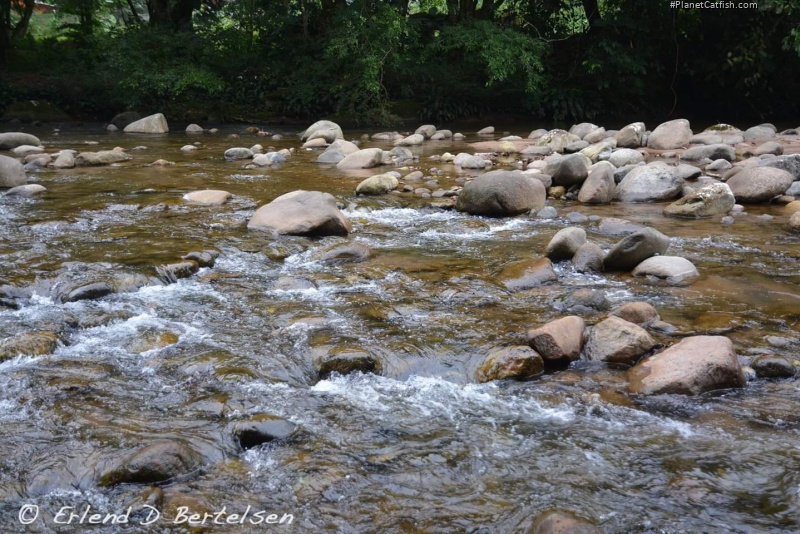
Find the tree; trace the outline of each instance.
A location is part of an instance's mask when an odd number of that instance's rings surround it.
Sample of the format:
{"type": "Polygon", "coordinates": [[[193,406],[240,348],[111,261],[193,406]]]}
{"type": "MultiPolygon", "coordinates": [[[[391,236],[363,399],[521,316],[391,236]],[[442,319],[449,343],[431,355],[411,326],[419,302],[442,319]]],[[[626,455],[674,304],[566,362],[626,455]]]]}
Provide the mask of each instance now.
{"type": "Polygon", "coordinates": [[[20,0],[19,2],[10,0],[0,0],[0,64],[4,64],[7,58],[8,53],[13,44],[24,38],[27,32],[29,23],[34,10],[34,0],[20,0]]]}

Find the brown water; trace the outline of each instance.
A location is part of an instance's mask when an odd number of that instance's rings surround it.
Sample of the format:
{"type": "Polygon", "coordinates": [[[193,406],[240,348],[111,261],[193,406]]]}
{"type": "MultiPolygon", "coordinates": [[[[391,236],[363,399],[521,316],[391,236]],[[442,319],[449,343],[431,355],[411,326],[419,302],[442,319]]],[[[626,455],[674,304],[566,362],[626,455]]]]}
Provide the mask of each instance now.
{"type": "MultiPolygon", "coordinates": [[[[655,227],[673,238],[670,253],[694,261],[702,276],[686,287],[655,286],[626,275],[582,275],[558,264],[559,284],[521,293],[508,293],[495,277],[509,263],[541,255],[552,234],[572,223],[526,217],[491,220],[428,207],[431,201],[400,193],[369,199],[354,196],[355,185],[374,172],[347,174],[315,164],[317,152],[300,151],[281,167],[251,171],[221,157],[226,148],[260,143],[280,149],[300,146],[295,136],[277,142],[249,136],[230,140],[225,135],[143,137],[74,132],[39,132],[48,149],[96,150],[147,145],[122,166],[39,172],[29,180],[49,188],[43,200],[0,198],[0,282],[31,290],[18,311],[0,307],[0,339],[39,330],[56,331],[61,342],[53,355],[15,358],[0,364],[0,532],[119,532],[122,526],[54,525],[52,515],[64,505],[116,513],[141,500],[142,486],[97,487],[95,480],[101,463],[160,438],[183,438],[204,456],[204,468],[163,487],[168,509],[184,503],[197,510],[240,512],[247,508],[293,514],[294,521],[276,532],[524,532],[538,513],[551,508],[570,510],[596,521],[604,532],[799,532],[800,524],[800,388],[797,381],[751,381],[745,389],[691,398],[672,396],[643,399],[627,396],[624,371],[586,362],[527,383],[474,384],[474,370],[491,347],[524,342],[524,331],[562,315],[555,305],[579,287],[603,290],[613,305],[640,299],[652,302],[681,335],[712,332],[729,334],[742,358],[769,351],[799,358],[800,240],[785,231],[787,217],[780,207],[752,207],[730,227],[715,220],[686,222],[663,218],[658,204],[591,207],[550,200],[560,213],[621,217],[655,227]],[[244,228],[255,209],[278,195],[296,189],[328,191],[342,201],[355,230],[347,239],[274,238],[244,228]],[[53,280],[124,273],[154,276],[156,266],[209,247],[222,252],[215,267],[172,285],[153,285],[96,300],[61,304],[52,299],[53,280]],[[241,452],[225,430],[231,421],[263,412],[284,417],[301,428],[292,441],[241,452]],[[317,381],[313,359],[340,344],[360,346],[384,358],[383,376],[354,375],[317,381]],[[316,261],[314,251],[342,240],[370,245],[374,256],[364,263],[333,266],[316,261]],[[208,208],[186,205],[181,195],[196,189],[224,189],[235,195],[226,206],[208,208]],[[271,285],[283,275],[311,280],[315,289],[276,291],[271,285]],[[28,528],[16,520],[22,504],[40,505],[42,517],[28,528]],[[766,335],[793,339],[786,348],[770,347],[766,335]],[[196,154],[181,155],[180,146],[200,141],[196,154]],[[145,166],[160,157],[177,163],[163,168],[145,166]]],[[[416,150],[422,170],[443,169],[437,188],[457,185],[455,168],[430,162],[428,155],[469,150],[465,143],[431,142],[416,150]]],[[[129,532],[183,532],[166,519],[148,527],[127,528],[129,532]]],[[[597,233],[597,221],[579,224],[605,249],[617,240],[597,233]]],[[[211,531],[257,532],[266,528],[236,526],[211,531]]],[[[590,324],[604,315],[585,315],[590,324]]]]}

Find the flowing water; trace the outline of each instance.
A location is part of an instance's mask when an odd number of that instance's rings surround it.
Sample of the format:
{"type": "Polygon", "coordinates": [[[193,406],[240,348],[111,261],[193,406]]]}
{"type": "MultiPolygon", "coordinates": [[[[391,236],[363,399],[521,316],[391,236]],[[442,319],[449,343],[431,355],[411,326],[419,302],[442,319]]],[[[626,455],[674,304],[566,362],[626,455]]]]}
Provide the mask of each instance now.
{"type": "MultiPolygon", "coordinates": [[[[604,533],[800,532],[800,388],[796,380],[753,380],[746,388],[696,397],[664,396],[643,399],[628,396],[624,370],[584,361],[529,382],[475,384],[474,372],[491,347],[524,343],[526,330],[563,315],[558,304],[577,288],[601,289],[612,304],[649,300],[680,335],[711,332],[729,335],[742,359],[769,351],[797,358],[800,310],[800,239],[785,232],[787,216],[776,206],[751,207],[729,227],[714,220],[686,222],[662,218],[660,204],[592,206],[549,200],[562,218],[486,219],[430,207],[430,200],[397,193],[370,199],[354,196],[355,185],[374,172],[346,173],[316,165],[317,152],[300,151],[281,167],[251,170],[221,157],[225,148],[261,143],[279,148],[300,147],[295,136],[277,142],[251,136],[173,134],[153,137],[68,131],[39,133],[49,149],[97,150],[123,146],[135,157],[123,165],[32,173],[30,181],[48,187],[43,199],[0,198],[0,283],[27,289],[19,309],[0,308],[0,339],[37,331],[57,332],[59,342],[52,355],[15,357],[0,364],[0,532],[120,532],[123,526],[56,525],[53,515],[64,506],[116,514],[142,499],[143,485],[98,486],[97,477],[103,463],[156,440],[182,439],[203,456],[202,468],[165,485],[163,511],[185,505],[193,510],[243,512],[246,507],[294,516],[291,524],[271,527],[277,532],[326,532],[481,533],[524,532],[537,514],[556,507],[594,520],[604,533]],[[655,227],[673,238],[670,253],[693,260],[702,276],[686,287],[666,287],[621,274],[583,275],[560,263],[558,284],[519,293],[508,293],[496,277],[508,263],[540,256],[553,233],[572,224],[562,217],[571,211],[624,218],[655,227]],[[355,228],[349,238],[278,238],[246,230],[245,223],[259,205],[296,188],[334,193],[355,228]],[[94,300],[60,303],[52,285],[65,277],[127,275],[133,280],[152,280],[157,266],[204,248],[221,251],[215,266],[170,285],[149,284],[94,300]],[[275,414],[300,428],[292,439],[241,451],[227,430],[231,422],[256,414],[275,414]],[[318,380],[314,360],[336,346],[355,346],[381,356],[382,376],[357,374],[318,380]],[[364,263],[333,265],[320,262],[315,251],[345,240],[369,245],[374,255],[364,263]],[[223,189],[235,195],[224,207],[188,206],[181,195],[196,189],[223,189]],[[24,504],[38,505],[42,515],[31,526],[20,525],[17,514],[24,504]],[[283,276],[312,281],[307,289],[274,289],[283,276]],[[159,157],[176,162],[172,167],[147,167],[159,157]],[[180,146],[199,141],[196,154],[183,155],[180,146]],[[766,341],[768,335],[791,340],[776,348],[766,341]]],[[[428,155],[468,150],[459,142],[431,142],[415,149],[421,169],[441,168],[437,187],[450,188],[460,176],[452,166],[432,163],[428,155]]],[[[182,532],[187,528],[163,518],[149,526],[127,527],[130,532],[182,532]]],[[[579,224],[605,249],[618,239],[598,233],[596,219],[579,224]]],[[[266,526],[205,526],[210,531],[257,532],[266,526]]],[[[601,319],[605,312],[584,314],[590,324],[601,319]]]]}

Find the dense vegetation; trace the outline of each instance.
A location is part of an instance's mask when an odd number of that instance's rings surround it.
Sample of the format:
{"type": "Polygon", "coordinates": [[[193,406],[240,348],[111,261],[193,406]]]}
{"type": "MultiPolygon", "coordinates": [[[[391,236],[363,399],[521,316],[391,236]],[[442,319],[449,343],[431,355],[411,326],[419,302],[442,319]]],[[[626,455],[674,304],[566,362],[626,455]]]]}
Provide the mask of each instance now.
{"type": "Polygon", "coordinates": [[[667,0],[55,0],[55,14],[37,14],[33,0],[0,0],[0,54],[3,76],[0,82],[0,108],[20,99],[43,99],[58,105],[73,116],[105,118],[120,110],[160,111],[183,119],[336,116],[364,122],[384,122],[399,116],[440,122],[488,113],[571,119],[657,117],[683,113],[730,121],[738,117],[797,116],[800,106],[800,0],[761,0],[758,9],[671,10],[667,0]]]}

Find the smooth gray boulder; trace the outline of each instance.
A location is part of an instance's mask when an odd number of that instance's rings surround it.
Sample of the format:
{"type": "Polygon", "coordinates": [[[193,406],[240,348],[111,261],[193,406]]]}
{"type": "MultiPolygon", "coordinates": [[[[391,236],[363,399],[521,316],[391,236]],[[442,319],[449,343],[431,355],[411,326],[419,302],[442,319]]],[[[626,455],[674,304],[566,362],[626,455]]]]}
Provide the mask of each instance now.
{"type": "Polygon", "coordinates": [[[596,243],[587,242],[580,246],[573,257],[572,261],[575,271],[583,273],[592,272],[602,272],[605,254],[601,248],[596,243]]]}
{"type": "Polygon", "coordinates": [[[7,196],[17,196],[25,198],[34,198],[40,196],[46,192],[46,188],[38,184],[26,184],[14,187],[8,190],[5,194],[7,196]]]}
{"type": "Polygon", "coordinates": [[[344,216],[337,206],[336,199],[331,195],[323,192],[298,190],[280,196],[258,209],[248,223],[247,228],[251,230],[263,230],[288,235],[324,236],[331,235],[347,235],[351,230],[351,224],[344,216]]]}
{"type": "Polygon", "coordinates": [[[372,176],[366,179],[359,184],[356,189],[356,194],[371,195],[378,195],[385,194],[397,188],[399,183],[397,178],[391,174],[382,174],[372,176]]]}
{"type": "Polygon", "coordinates": [[[554,159],[548,163],[542,172],[551,176],[553,185],[560,186],[569,187],[573,185],[580,184],[587,178],[588,174],[589,161],[582,154],[571,154],[563,157],[554,159]]]}
{"type": "Polygon", "coordinates": [[[413,134],[404,138],[396,140],[394,143],[395,146],[414,146],[421,145],[425,141],[425,137],[421,134],[413,134]]]}
{"type": "Polygon", "coordinates": [[[381,165],[383,158],[383,151],[379,148],[362,149],[347,155],[346,157],[337,163],[337,168],[344,170],[355,169],[365,169],[375,167],[381,165]]]}
{"type": "Polygon", "coordinates": [[[254,152],[250,148],[240,147],[234,147],[227,149],[224,153],[224,159],[229,160],[250,159],[254,157],[254,152]]]}
{"type": "Polygon", "coordinates": [[[794,177],[788,172],[775,167],[765,166],[754,166],[745,168],[733,176],[726,182],[733,193],[737,202],[742,203],[761,203],[770,201],[774,197],[784,194],[793,183],[794,177]]]}
{"type": "Polygon", "coordinates": [[[560,230],[555,234],[546,247],[545,255],[553,261],[569,260],[574,256],[577,251],[586,241],[586,232],[581,228],[573,227],[569,227],[560,230]]]}
{"type": "Polygon", "coordinates": [[[643,136],[646,130],[645,124],[641,122],[635,122],[624,127],[614,136],[617,142],[617,146],[621,148],[638,148],[642,146],[643,136]]]}
{"type": "Polygon", "coordinates": [[[604,260],[604,269],[611,271],[629,271],[648,258],[657,255],[663,255],[670,246],[670,238],[652,228],[646,227],[623,238],[609,251],[604,260]]]}
{"type": "Polygon", "coordinates": [[[636,150],[628,148],[620,148],[612,152],[607,161],[615,167],[622,167],[628,165],[634,165],[644,161],[644,155],[640,152],[636,150]]]}
{"type": "Polygon", "coordinates": [[[578,194],[578,201],[585,204],[603,204],[610,203],[614,198],[616,194],[616,185],[614,175],[614,166],[608,162],[599,162],[592,167],[578,194]]]}
{"type": "Polygon", "coordinates": [[[655,347],[655,340],[641,327],[616,316],[611,316],[593,327],[588,335],[585,347],[585,354],[589,360],[628,365],[633,365],[644,355],[655,347]]]}
{"type": "Polygon", "coordinates": [[[707,158],[712,160],[721,159],[729,161],[733,161],[736,157],[734,148],[727,144],[709,144],[707,145],[695,146],[688,149],[682,154],[682,159],[692,161],[698,161],[707,158]]]}
{"type": "Polygon", "coordinates": [[[672,199],[680,194],[684,181],[677,173],[674,168],[652,164],[632,168],[616,187],[616,198],[625,202],[647,202],[672,199]]]}
{"type": "Polygon", "coordinates": [[[0,133],[0,150],[11,150],[20,146],[26,145],[37,146],[41,146],[41,142],[38,137],[22,132],[8,132],[6,133],[0,133]]]}
{"type": "Polygon", "coordinates": [[[455,209],[475,215],[483,215],[493,217],[512,216],[543,208],[546,200],[546,192],[543,184],[537,179],[528,177],[520,171],[512,171],[498,170],[483,174],[466,184],[459,195],[455,209]]]}
{"type": "Polygon", "coordinates": [[[314,123],[303,132],[300,135],[302,141],[307,141],[317,139],[322,139],[328,143],[332,143],[337,139],[341,139],[344,137],[341,127],[337,124],[331,121],[321,120],[314,123]]]}
{"type": "Polygon", "coordinates": [[[99,166],[112,164],[130,160],[132,157],[124,152],[119,150],[104,150],[106,151],[92,152],[86,152],[78,154],[74,160],[76,166],[99,166]]]}
{"type": "Polygon", "coordinates": [[[126,133],[153,134],[163,134],[168,133],[169,129],[167,121],[164,115],[160,113],[157,113],[141,119],[126,125],[123,131],[126,133]]]}
{"type": "Polygon", "coordinates": [[[790,173],[795,181],[800,180],[800,154],[792,154],[781,156],[769,157],[761,160],[755,165],[762,167],[770,167],[780,169],[790,173]]]}
{"type": "Polygon", "coordinates": [[[635,276],[645,276],[658,278],[673,283],[679,283],[691,278],[699,276],[699,273],[693,263],[683,257],[673,256],[653,256],[641,262],[633,269],[632,274],[635,276]]]}
{"type": "Polygon", "coordinates": [[[680,148],[688,144],[692,136],[689,121],[682,119],[676,119],[660,124],[656,129],[652,131],[648,137],[647,144],[648,147],[659,150],[668,150],[680,148]]]}
{"type": "Polygon", "coordinates": [[[15,159],[7,156],[0,155],[0,188],[11,188],[23,185],[27,182],[27,177],[23,167],[22,163],[15,159]]]}
{"type": "Polygon", "coordinates": [[[436,132],[436,127],[433,125],[427,124],[429,125],[424,125],[420,126],[415,130],[414,134],[422,135],[426,139],[430,139],[436,132]]]}

